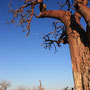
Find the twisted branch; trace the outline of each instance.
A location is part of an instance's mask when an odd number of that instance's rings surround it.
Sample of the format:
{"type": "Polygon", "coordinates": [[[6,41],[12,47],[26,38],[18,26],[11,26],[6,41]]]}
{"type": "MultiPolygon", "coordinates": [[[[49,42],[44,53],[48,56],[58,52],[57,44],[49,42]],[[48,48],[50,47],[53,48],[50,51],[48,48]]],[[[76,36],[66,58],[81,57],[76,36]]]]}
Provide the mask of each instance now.
{"type": "MultiPolygon", "coordinates": [[[[28,30],[28,32],[26,36],[28,36],[30,32],[30,24],[33,17],[34,14],[35,16],[34,11],[35,4],[36,5],[38,4],[42,2],[39,2],[42,0],[23,0],[25,3],[25,5],[22,5],[19,9],[13,10],[15,9],[11,8],[11,3],[9,6],[10,10],[8,12],[13,14],[13,20],[12,20],[8,23],[18,23],[14,20],[19,17],[20,18],[19,21],[19,25],[23,26],[24,28],[26,25],[26,30],[28,30]],[[24,9],[29,7],[30,5],[31,9],[30,8],[25,11],[24,9]]],[[[24,32],[26,31],[24,30],[23,30],[24,32]]],[[[21,0],[19,0],[19,1],[20,1],[21,0]]]]}

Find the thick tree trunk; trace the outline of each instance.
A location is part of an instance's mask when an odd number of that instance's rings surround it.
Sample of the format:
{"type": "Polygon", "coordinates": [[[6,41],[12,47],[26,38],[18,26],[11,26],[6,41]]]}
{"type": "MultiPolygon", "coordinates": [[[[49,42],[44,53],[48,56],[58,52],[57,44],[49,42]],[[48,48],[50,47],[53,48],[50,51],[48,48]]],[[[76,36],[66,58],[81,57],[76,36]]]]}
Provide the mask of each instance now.
{"type": "MultiPolygon", "coordinates": [[[[63,23],[64,23],[65,27],[66,27],[65,32],[65,34],[66,36],[62,38],[60,37],[64,35],[62,35],[59,37],[59,41],[54,41],[54,39],[53,42],[49,43],[50,45],[54,42],[59,42],[56,44],[60,44],[63,39],[63,43],[64,41],[68,41],[69,46],[70,48],[72,64],[73,75],[74,79],[75,87],[76,90],[90,90],[90,8],[87,7],[88,1],[90,0],[71,0],[74,1],[74,4],[76,12],[73,14],[68,11],[60,10],[46,10],[46,5],[43,5],[43,0],[25,0],[26,2],[26,5],[21,6],[21,8],[16,10],[11,9],[12,14],[14,14],[14,18],[19,15],[23,16],[20,14],[22,13],[24,8],[29,6],[30,5],[31,5],[31,9],[32,13],[30,11],[31,17],[27,20],[27,13],[25,16],[22,20],[24,20],[26,24],[27,21],[28,27],[27,28],[29,31],[27,35],[28,35],[30,31],[29,27],[31,20],[34,14],[37,18],[53,18],[59,20],[63,23]],[[87,28],[85,32],[81,25],[80,22],[81,15],[85,20],[87,25],[87,28]],[[40,13],[38,17],[34,12],[34,6],[38,4],[40,4],[40,13]],[[27,3],[28,2],[28,1],[32,1],[30,3],[27,3]],[[60,40],[61,38],[61,42],[60,40]]],[[[70,0],[66,0],[66,3],[70,9],[70,4],[69,6],[70,0]]],[[[52,41],[52,40],[46,40],[48,41],[52,41]]]]}
{"type": "Polygon", "coordinates": [[[81,40],[80,36],[79,35],[76,31],[72,31],[75,33],[71,33],[73,34],[69,35],[68,40],[71,54],[72,66],[74,80],[75,88],[75,90],[90,90],[90,49],[86,46],[84,44],[81,40]]]}

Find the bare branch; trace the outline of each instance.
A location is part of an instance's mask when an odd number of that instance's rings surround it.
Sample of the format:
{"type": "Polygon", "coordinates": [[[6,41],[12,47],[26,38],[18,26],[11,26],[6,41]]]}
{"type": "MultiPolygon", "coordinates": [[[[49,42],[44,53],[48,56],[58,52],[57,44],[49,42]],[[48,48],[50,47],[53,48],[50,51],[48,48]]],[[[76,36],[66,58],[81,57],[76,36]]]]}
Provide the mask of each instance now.
{"type": "Polygon", "coordinates": [[[42,45],[44,45],[44,48],[48,49],[47,48],[50,50],[53,46],[55,49],[55,53],[56,51],[56,46],[60,47],[61,45],[60,46],[61,43],[65,44],[69,43],[67,41],[67,37],[66,33],[65,26],[58,26],[58,24],[56,23],[62,23],[60,21],[56,21],[56,22],[53,22],[53,24],[55,28],[54,32],[51,32],[43,37],[44,41],[42,45]],[[55,35],[55,37],[51,37],[54,36],[55,35]]]}
{"type": "Polygon", "coordinates": [[[71,1],[67,0],[66,1],[63,5],[59,2],[57,2],[61,7],[60,6],[60,11],[66,4],[68,7],[67,11],[68,10],[70,10],[70,2],[71,1]]]}
{"type": "MultiPolygon", "coordinates": [[[[57,19],[62,21],[60,22],[66,23],[67,19],[66,21],[67,11],[59,10],[48,10],[47,12],[46,7],[46,6],[47,5],[43,4],[43,0],[24,0],[25,4],[26,5],[22,5],[20,8],[15,10],[16,9],[11,8],[11,5],[9,6],[10,10],[9,12],[13,14],[13,20],[12,20],[8,23],[16,23],[20,25],[24,28],[26,27],[26,30],[23,31],[29,30],[28,31],[28,32],[26,36],[28,36],[30,32],[30,27],[31,21],[33,17],[33,15],[38,18],[52,18],[57,19]],[[40,4],[40,8],[39,6],[40,10],[40,13],[38,17],[34,12],[34,9],[35,5],[38,5],[36,4],[40,4]],[[17,22],[16,18],[19,18],[19,21],[17,22]],[[27,7],[31,6],[30,7],[30,8],[27,7]]],[[[68,0],[66,2],[69,6],[69,0],[68,0]]],[[[57,30],[59,28],[58,26],[57,30]]]]}
{"type": "Polygon", "coordinates": [[[37,0],[24,0],[25,4],[26,5],[23,5],[18,9],[15,10],[11,8],[11,5],[9,5],[10,11],[9,12],[13,14],[13,20],[12,20],[8,23],[16,23],[15,19],[19,17],[20,19],[19,18],[20,22],[19,20],[20,23],[18,24],[24,27],[24,25],[26,26],[26,30],[28,30],[28,32],[26,36],[28,36],[30,32],[30,24],[33,17],[34,11],[34,7],[37,3],[38,4],[37,0]],[[25,12],[24,9],[28,7],[29,5],[31,8],[32,9],[27,9],[25,12]],[[24,24],[26,23],[27,25],[24,24]]]}
{"type": "Polygon", "coordinates": [[[48,10],[43,12],[37,17],[40,18],[51,18],[59,20],[65,24],[66,22],[67,21],[68,21],[66,17],[67,15],[69,19],[71,14],[69,11],[59,10],[48,10]]]}

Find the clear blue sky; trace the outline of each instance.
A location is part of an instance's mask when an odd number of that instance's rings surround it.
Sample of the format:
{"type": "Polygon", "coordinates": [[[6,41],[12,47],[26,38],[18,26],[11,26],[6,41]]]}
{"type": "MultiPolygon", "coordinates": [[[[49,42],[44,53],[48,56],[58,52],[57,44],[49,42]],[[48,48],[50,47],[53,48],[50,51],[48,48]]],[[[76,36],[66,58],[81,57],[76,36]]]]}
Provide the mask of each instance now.
{"type": "MultiPolygon", "coordinates": [[[[0,81],[3,80],[11,81],[12,85],[12,86],[23,85],[29,86],[31,87],[39,85],[39,80],[41,80],[44,88],[47,90],[58,90],[61,88],[68,86],[73,86],[73,81],[72,68],[69,50],[69,46],[67,45],[62,45],[62,47],[56,49],[59,51],[55,54],[53,48],[50,52],[48,49],[44,49],[41,45],[43,41],[42,38],[41,40],[37,34],[38,33],[46,33],[52,30],[52,25],[53,19],[35,19],[32,21],[31,28],[31,32],[27,39],[26,37],[26,33],[23,33],[22,30],[24,30],[20,27],[18,27],[14,24],[6,24],[7,20],[11,19],[10,18],[10,16],[8,13],[8,1],[10,0],[2,0],[0,3],[0,81]]],[[[48,1],[47,8],[52,9],[58,9],[58,6],[60,6],[56,4],[56,0],[49,0],[48,1]],[[51,4],[50,5],[50,1],[53,3],[51,4]]],[[[82,23],[83,25],[86,23],[82,23]]]]}

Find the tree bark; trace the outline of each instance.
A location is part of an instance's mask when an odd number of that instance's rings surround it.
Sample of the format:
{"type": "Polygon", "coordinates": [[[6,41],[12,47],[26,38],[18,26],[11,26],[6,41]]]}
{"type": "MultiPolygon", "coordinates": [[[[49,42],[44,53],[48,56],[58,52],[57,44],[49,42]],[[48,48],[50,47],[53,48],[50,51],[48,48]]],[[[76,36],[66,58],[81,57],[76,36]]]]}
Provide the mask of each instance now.
{"type": "Polygon", "coordinates": [[[74,81],[75,90],[90,90],[90,49],[87,44],[88,44],[87,41],[87,35],[85,31],[83,29],[80,23],[80,17],[77,17],[77,15],[80,16],[79,13],[76,12],[71,18],[71,22],[70,25],[66,25],[66,29],[68,37],[68,41],[70,49],[72,64],[73,75],[74,81]]]}
{"type": "MultiPolygon", "coordinates": [[[[82,37],[73,36],[76,37],[77,37],[77,38],[73,40],[73,37],[72,39],[70,38],[69,37],[70,42],[69,43],[71,55],[72,65],[74,79],[75,89],[78,90],[90,90],[90,8],[87,7],[88,0],[84,0],[80,3],[78,3],[78,1],[80,2],[80,0],[74,0],[76,1],[76,5],[75,7],[77,12],[85,19],[87,26],[86,33],[83,35],[82,34],[82,33],[79,34],[78,32],[78,34],[84,36],[84,35],[86,36],[82,38],[82,37]],[[85,39],[86,37],[86,41],[85,39]]],[[[80,25],[78,26],[82,26],[80,24],[80,20],[79,22],[78,18],[75,18],[76,23],[80,25]]],[[[80,28],[76,27],[76,32],[77,30],[81,31],[80,28]]]]}
{"type": "MultiPolygon", "coordinates": [[[[88,41],[89,42],[87,39],[87,32],[85,32],[81,24],[80,25],[80,21],[81,15],[77,12],[73,14],[75,15],[71,15],[69,11],[65,11],[49,10],[50,11],[46,11],[42,13],[41,14],[39,17],[40,18],[52,18],[57,19],[61,21],[65,24],[67,36],[67,38],[70,50],[71,55],[72,67],[74,82],[75,90],[90,90],[90,49],[88,43],[89,45],[88,41]]],[[[90,39],[90,36],[89,37],[90,39]]]]}
{"type": "MultiPolygon", "coordinates": [[[[73,73],[75,90],[90,90],[90,77],[89,79],[90,75],[90,71],[89,68],[90,66],[88,65],[90,62],[89,58],[90,60],[90,51],[88,47],[84,46],[82,42],[81,41],[80,36],[75,36],[75,34],[73,34],[69,36],[68,40],[71,54],[72,66],[73,73]]],[[[75,33],[77,33],[76,31],[75,33]]]]}
{"type": "MultiPolygon", "coordinates": [[[[71,55],[72,67],[73,74],[75,87],[75,90],[90,90],[90,8],[87,7],[88,0],[72,0],[75,1],[74,5],[76,10],[77,11],[73,14],[68,11],[60,10],[46,10],[46,5],[44,8],[43,1],[44,0],[34,0],[36,1],[31,0],[30,1],[32,1],[32,2],[25,5],[15,12],[14,14],[15,18],[16,16],[18,13],[18,12],[21,13],[20,10],[23,9],[28,6],[31,5],[32,12],[31,17],[29,20],[28,26],[29,26],[33,15],[34,15],[38,18],[53,18],[59,20],[63,23],[64,23],[65,27],[65,32],[66,38],[64,39],[68,39],[65,41],[68,41],[69,46],[71,55]],[[85,31],[80,23],[80,20],[81,16],[85,19],[87,26],[87,27],[86,31],[85,31]],[[34,12],[34,7],[36,4],[40,4],[40,13],[38,17],[34,12]]],[[[29,33],[30,31],[29,27],[28,27],[29,33]]],[[[68,1],[70,0],[66,0],[68,1]]],[[[28,2],[29,0],[27,1],[28,2]]]]}

